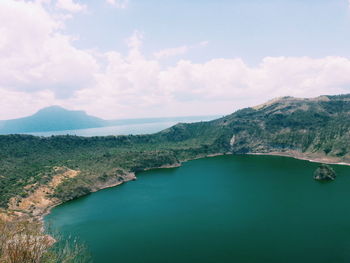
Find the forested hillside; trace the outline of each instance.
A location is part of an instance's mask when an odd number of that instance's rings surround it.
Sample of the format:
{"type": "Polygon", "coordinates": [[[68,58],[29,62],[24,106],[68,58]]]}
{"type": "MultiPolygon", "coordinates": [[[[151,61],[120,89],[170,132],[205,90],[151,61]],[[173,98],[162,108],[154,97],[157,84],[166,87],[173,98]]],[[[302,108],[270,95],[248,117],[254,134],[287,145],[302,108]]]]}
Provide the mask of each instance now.
{"type": "Polygon", "coordinates": [[[55,167],[64,167],[78,171],[78,176],[66,180],[58,186],[52,196],[62,201],[69,200],[96,190],[96,186],[112,178],[123,180],[123,174],[140,171],[144,169],[177,165],[182,161],[213,154],[221,154],[232,153],[236,154],[257,153],[288,153],[292,156],[316,158],[326,158],[331,161],[350,161],[350,136],[349,132],[350,124],[350,94],[340,96],[324,96],[313,99],[298,99],[290,97],[281,98],[253,108],[246,108],[214,121],[189,124],[179,124],[156,134],[135,136],[80,137],[74,136],[54,136],[47,138],[22,135],[12,135],[0,136],[0,206],[6,208],[11,197],[25,197],[41,185],[47,184],[55,174],[55,167]]]}

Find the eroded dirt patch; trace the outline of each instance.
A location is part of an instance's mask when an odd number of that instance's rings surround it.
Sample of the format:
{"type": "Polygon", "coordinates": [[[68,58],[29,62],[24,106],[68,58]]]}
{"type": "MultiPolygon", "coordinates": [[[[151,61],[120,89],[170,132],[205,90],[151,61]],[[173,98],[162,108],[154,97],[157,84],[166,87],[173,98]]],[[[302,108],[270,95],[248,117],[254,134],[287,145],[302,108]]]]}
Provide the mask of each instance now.
{"type": "Polygon", "coordinates": [[[81,172],[78,170],[73,170],[66,167],[53,167],[55,174],[52,178],[50,182],[44,185],[39,186],[35,184],[28,185],[23,188],[28,191],[32,191],[28,196],[23,198],[19,197],[14,197],[9,200],[8,210],[19,213],[28,214],[35,216],[39,216],[44,214],[48,208],[53,206],[59,203],[60,201],[59,199],[52,197],[52,195],[59,184],[60,185],[64,180],[75,177],[81,172]]]}

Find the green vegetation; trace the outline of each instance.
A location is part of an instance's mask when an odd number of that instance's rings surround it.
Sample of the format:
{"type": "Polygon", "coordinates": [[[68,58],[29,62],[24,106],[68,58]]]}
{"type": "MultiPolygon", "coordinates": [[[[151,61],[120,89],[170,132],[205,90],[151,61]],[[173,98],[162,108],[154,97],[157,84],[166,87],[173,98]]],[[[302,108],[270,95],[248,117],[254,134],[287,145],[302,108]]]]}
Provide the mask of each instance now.
{"type": "Polygon", "coordinates": [[[319,156],[329,157],[344,161],[349,161],[350,141],[350,94],[341,96],[325,96],[313,99],[297,99],[289,97],[285,97],[273,102],[254,108],[246,108],[214,121],[189,124],[179,124],[156,134],[135,136],[80,137],[74,136],[54,136],[47,138],[22,135],[12,135],[0,136],[0,207],[6,207],[10,198],[14,196],[26,196],[29,192],[24,187],[29,184],[44,184],[50,180],[54,174],[52,168],[56,166],[63,166],[82,171],[77,177],[67,180],[57,188],[54,196],[63,201],[69,200],[91,192],[96,184],[106,181],[110,178],[117,178],[128,172],[134,172],[166,165],[173,165],[185,160],[217,153],[226,153],[230,152],[239,154],[250,153],[287,152],[292,151],[319,156]]]}
{"type": "Polygon", "coordinates": [[[216,147],[210,147],[213,143],[212,139],[204,140],[193,138],[193,134],[185,134],[187,125],[180,125],[164,132],[153,135],[137,136],[123,136],[93,137],[89,138],[73,136],[53,136],[48,138],[25,135],[16,135],[0,136],[0,206],[5,207],[11,197],[18,195],[25,196],[29,193],[23,188],[29,184],[38,183],[38,186],[47,183],[54,176],[53,167],[62,166],[81,171],[80,175],[67,181],[57,188],[55,196],[64,201],[89,193],[96,183],[122,175],[126,172],[135,172],[164,165],[173,165],[182,160],[216,152],[216,147]]]}
{"type": "Polygon", "coordinates": [[[329,165],[325,164],[321,164],[316,170],[314,174],[314,179],[316,180],[327,181],[331,180],[335,180],[336,176],[336,174],[335,172],[329,165]]]}

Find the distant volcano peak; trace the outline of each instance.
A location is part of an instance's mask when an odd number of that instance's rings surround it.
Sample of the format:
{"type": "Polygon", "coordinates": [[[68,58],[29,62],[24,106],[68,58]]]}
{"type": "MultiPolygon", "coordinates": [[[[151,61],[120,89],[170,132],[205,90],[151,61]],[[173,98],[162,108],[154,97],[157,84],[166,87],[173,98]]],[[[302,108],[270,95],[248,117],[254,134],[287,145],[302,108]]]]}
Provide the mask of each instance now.
{"type": "Polygon", "coordinates": [[[0,133],[17,133],[38,132],[49,131],[68,130],[89,128],[93,128],[102,127],[107,125],[106,121],[102,119],[88,115],[83,111],[68,110],[62,107],[57,105],[53,105],[42,109],[37,112],[33,115],[26,117],[18,119],[3,121],[0,129],[0,133]]]}
{"type": "Polygon", "coordinates": [[[51,105],[53,106],[49,106],[41,109],[37,111],[37,113],[48,112],[71,112],[72,110],[65,109],[64,107],[57,105],[51,105]]]}

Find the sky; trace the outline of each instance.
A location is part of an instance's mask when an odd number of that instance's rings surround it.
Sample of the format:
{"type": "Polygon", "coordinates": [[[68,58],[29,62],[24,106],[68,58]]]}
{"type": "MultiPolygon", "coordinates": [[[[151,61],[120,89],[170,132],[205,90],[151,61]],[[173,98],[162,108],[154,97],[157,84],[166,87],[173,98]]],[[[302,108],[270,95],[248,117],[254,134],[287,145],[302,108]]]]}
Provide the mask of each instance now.
{"type": "Polygon", "coordinates": [[[228,114],[238,109],[256,105],[279,96],[314,97],[321,95],[350,93],[350,0],[136,0],[0,0],[0,119],[10,119],[30,115],[44,107],[58,105],[73,110],[84,110],[89,114],[107,119],[228,114]]]}

